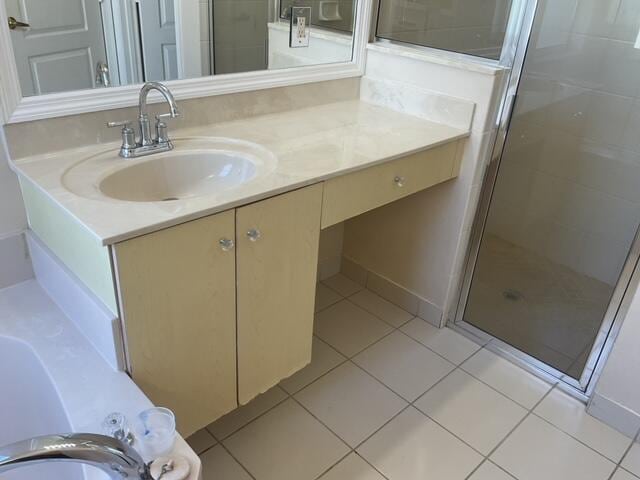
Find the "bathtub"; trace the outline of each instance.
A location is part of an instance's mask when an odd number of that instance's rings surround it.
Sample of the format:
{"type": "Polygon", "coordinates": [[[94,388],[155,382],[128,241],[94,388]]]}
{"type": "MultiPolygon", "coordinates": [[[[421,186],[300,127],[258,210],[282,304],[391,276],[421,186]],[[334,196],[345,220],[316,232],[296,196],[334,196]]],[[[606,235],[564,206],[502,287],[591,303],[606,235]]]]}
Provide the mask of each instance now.
{"type": "MultiPolygon", "coordinates": [[[[154,406],[127,374],[114,368],[91,344],[48,296],[34,279],[0,290],[0,446],[35,436],[76,432],[91,433],[102,433],[102,421],[111,412],[121,412],[132,422],[142,410],[154,406]]],[[[0,480],[105,480],[109,477],[98,468],[72,463],[49,463],[22,467],[0,475],[0,480]]],[[[181,436],[177,436],[173,453],[185,457],[192,466],[188,480],[199,480],[201,476],[201,461],[181,436]]]]}
{"type": "MultiPolygon", "coordinates": [[[[71,425],[57,390],[45,367],[32,347],[23,341],[7,337],[0,337],[0,384],[3,392],[0,396],[0,446],[32,437],[54,433],[64,433],[72,431],[71,425]]],[[[72,480],[84,480],[84,474],[82,466],[75,464],[52,463],[26,466],[0,475],[1,480],[37,480],[58,478],[72,480]]]]}

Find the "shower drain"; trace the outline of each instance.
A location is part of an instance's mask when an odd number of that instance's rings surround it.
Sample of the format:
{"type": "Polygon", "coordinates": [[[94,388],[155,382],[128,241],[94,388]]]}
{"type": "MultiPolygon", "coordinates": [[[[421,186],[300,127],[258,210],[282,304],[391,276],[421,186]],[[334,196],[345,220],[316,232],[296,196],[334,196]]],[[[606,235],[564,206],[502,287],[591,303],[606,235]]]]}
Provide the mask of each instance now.
{"type": "Polygon", "coordinates": [[[523,298],[523,294],[519,291],[514,289],[508,289],[503,291],[503,297],[508,300],[513,301],[518,301],[522,299],[523,298]]]}

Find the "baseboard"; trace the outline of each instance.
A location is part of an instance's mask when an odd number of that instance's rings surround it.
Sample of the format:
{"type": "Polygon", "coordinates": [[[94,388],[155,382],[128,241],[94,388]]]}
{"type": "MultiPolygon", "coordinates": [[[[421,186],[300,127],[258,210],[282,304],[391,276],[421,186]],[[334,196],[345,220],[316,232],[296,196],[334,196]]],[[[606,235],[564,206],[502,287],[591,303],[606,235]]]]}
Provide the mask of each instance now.
{"type": "Polygon", "coordinates": [[[44,290],[113,368],[119,370],[124,370],[123,342],[119,319],[50,251],[37,237],[33,232],[29,231],[26,236],[36,278],[44,290]]]}
{"type": "Polygon", "coordinates": [[[377,273],[367,269],[350,258],[346,256],[342,258],[341,267],[341,273],[356,282],[366,287],[383,298],[416,316],[439,328],[443,327],[443,310],[435,305],[411,291],[387,278],[377,273]]]}
{"type": "Polygon", "coordinates": [[[24,233],[20,232],[0,238],[0,275],[0,288],[4,288],[27,280],[33,278],[34,274],[30,257],[26,242],[24,233]]]}
{"type": "Polygon", "coordinates": [[[341,257],[337,256],[319,260],[318,264],[317,277],[318,281],[321,281],[331,277],[339,273],[341,269],[341,257]]]}
{"type": "Polygon", "coordinates": [[[634,439],[640,428],[640,414],[633,411],[614,401],[595,392],[592,396],[587,409],[589,414],[629,437],[634,439]]]}

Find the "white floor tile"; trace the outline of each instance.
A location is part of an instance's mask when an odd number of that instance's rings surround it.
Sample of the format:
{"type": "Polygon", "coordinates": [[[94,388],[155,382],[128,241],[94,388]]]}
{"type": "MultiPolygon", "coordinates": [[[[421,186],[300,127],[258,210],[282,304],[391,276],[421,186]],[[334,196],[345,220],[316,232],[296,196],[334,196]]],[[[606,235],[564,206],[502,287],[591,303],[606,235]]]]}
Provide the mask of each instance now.
{"type": "Polygon", "coordinates": [[[207,430],[219,440],[222,440],[238,430],[245,425],[285,399],[288,395],[282,389],[277,386],[260,395],[247,404],[236,409],[207,426],[207,430]]]}
{"type": "Polygon", "coordinates": [[[335,466],[320,478],[319,480],[385,480],[383,476],[367,463],[356,453],[352,453],[335,466]]]}
{"type": "Polygon", "coordinates": [[[524,417],[528,413],[525,409],[461,370],[456,370],[448,376],[415,402],[416,407],[450,431],[485,455],[490,453],[524,417]]]}
{"type": "Polygon", "coordinates": [[[483,457],[411,406],[395,418],[369,439],[358,449],[358,453],[390,480],[464,480],[480,463],[483,457]]]}
{"type": "Polygon", "coordinates": [[[345,297],[350,296],[358,292],[364,288],[363,286],[341,274],[337,274],[327,279],[323,280],[323,283],[338,293],[345,297]]]}
{"type": "Polygon", "coordinates": [[[553,386],[505,359],[485,349],[481,349],[470,358],[462,364],[461,368],[501,392],[527,409],[533,408],[553,386]]]}
{"type": "Polygon", "coordinates": [[[604,457],[543,420],[534,415],[530,415],[506,440],[491,457],[491,460],[520,480],[565,480],[569,479],[592,480],[607,480],[616,466],[604,457]]]}
{"type": "Polygon", "coordinates": [[[470,340],[448,328],[439,329],[418,318],[416,318],[401,328],[401,330],[455,364],[458,365],[467,359],[481,347],[470,340]]]}
{"type": "Polygon", "coordinates": [[[316,335],[343,354],[350,357],[361,351],[393,330],[391,326],[347,300],[344,300],[316,314],[314,327],[316,335]]]}
{"type": "Polygon", "coordinates": [[[202,463],[202,480],[251,480],[251,476],[245,471],[221,445],[217,445],[200,456],[202,463]]]}
{"type": "Polygon", "coordinates": [[[344,361],[346,358],[320,339],[314,336],[312,347],[312,359],[311,363],[290,377],[284,380],[279,385],[290,394],[294,394],[324,374],[344,361]]]}
{"type": "Polygon", "coordinates": [[[351,363],[345,363],[310,385],[295,395],[296,399],[349,445],[355,447],[405,407],[407,403],[379,382],[356,366],[351,363]]]}
{"type": "Polygon", "coordinates": [[[349,300],[393,326],[399,327],[411,320],[414,316],[408,312],[370,291],[365,289],[349,297],[349,300]]]}
{"type": "Polygon", "coordinates": [[[612,480],[638,480],[639,477],[637,477],[628,472],[621,468],[619,468],[615,473],[611,479],[612,480]]]}
{"type": "Polygon", "coordinates": [[[468,480],[515,480],[512,476],[502,470],[494,464],[489,461],[485,461],[480,467],[468,480]]]}
{"type": "Polygon", "coordinates": [[[635,475],[640,477],[640,443],[634,443],[630,450],[626,455],[621,464],[625,469],[629,471],[635,475]]]}
{"type": "Polygon", "coordinates": [[[197,431],[189,437],[185,439],[190,447],[198,454],[199,454],[210,448],[217,443],[216,439],[205,429],[202,429],[197,431]]]}
{"type": "Polygon", "coordinates": [[[614,462],[618,463],[631,443],[631,439],[586,413],[585,404],[556,389],[547,396],[534,411],[538,415],[549,421],[557,427],[599,452],[614,462]]]}
{"type": "Polygon", "coordinates": [[[442,378],[453,370],[455,366],[419,343],[400,332],[396,331],[368,348],[356,356],[352,360],[401,396],[409,401],[413,401],[425,392],[442,378]]]}
{"type": "Polygon", "coordinates": [[[316,287],[315,308],[316,312],[328,307],[340,301],[343,297],[335,291],[321,283],[318,283],[316,287]]]}
{"type": "Polygon", "coordinates": [[[224,444],[238,461],[258,480],[314,480],[349,452],[349,448],[338,438],[293,400],[289,399],[245,427],[224,441],[224,444]]]}

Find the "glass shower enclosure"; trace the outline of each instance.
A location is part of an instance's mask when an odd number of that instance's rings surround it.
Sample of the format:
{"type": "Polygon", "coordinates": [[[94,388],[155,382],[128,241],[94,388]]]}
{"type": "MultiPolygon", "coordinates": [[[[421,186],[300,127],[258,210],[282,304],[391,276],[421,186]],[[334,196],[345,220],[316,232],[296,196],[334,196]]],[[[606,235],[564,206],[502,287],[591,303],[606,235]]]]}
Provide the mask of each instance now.
{"type": "Polygon", "coordinates": [[[457,316],[458,324],[489,335],[584,392],[593,372],[594,365],[613,326],[613,320],[637,259],[634,244],[640,218],[640,1],[620,0],[539,0],[530,10],[529,30],[521,37],[519,65],[514,66],[517,83],[512,80],[513,110],[504,114],[501,134],[483,196],[457,316]]]}

